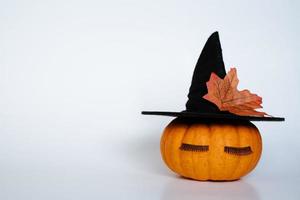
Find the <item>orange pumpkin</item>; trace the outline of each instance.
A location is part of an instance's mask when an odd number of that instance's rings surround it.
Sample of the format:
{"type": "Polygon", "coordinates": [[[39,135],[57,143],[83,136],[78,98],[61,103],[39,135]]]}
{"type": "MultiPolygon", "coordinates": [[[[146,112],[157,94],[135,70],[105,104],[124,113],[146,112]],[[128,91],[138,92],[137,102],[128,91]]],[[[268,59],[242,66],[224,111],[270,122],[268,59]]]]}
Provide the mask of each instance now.
{"type": "Polygon", "coordinates": [[[214,120],[195,120],[176,118],[166,127],[163,133],[160,144],[162,157],[164,161],[171,170],[185,177],[198,180],[208,180],[223,181],[236,180],[245,175],[254,169],[260,158],[262,150],[262,142],[260,134],[257,128],[250,121],[214,120]]]}

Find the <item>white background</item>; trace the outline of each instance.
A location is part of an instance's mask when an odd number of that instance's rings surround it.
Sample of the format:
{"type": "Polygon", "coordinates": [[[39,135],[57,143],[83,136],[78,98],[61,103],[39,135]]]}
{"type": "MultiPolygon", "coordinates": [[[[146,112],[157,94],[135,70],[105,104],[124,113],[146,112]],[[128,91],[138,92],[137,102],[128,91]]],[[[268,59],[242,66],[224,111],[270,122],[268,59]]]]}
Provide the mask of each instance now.
{"type": "Polygon", "coordinates": [[[66,0],[48,1],[9,1],[0,0],[0,200],[85,199],[255,199],[299,199],[300,169],[300,108],[300,63],[299,59],[300,5],[297,1],[175,1],[71,1],[66,0]],[[180,178],[167,169],[160,157],[159,144],[161,132],[172,118],[140,115],[141,110],[159,110],[180,111],[184,108],[194,66],[206,40],[215,30],[219,31],[227,70],[232,66],[237,66],[241,89],[247,88],[264,98],[264,111],[272,115],[286,117],[286,122],[255,122],[261,132],[264,145],[263,155],[257,167],[251,174],[236,182],[222,183],[193,181],[180,178]]]}

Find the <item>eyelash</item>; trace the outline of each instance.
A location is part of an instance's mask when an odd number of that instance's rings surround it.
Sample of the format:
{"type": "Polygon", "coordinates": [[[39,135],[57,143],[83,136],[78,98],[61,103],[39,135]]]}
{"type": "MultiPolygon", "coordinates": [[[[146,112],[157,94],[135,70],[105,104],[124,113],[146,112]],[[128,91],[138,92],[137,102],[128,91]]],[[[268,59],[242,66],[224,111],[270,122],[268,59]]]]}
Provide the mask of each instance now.
{"type": "Polygon", "coordinates": [[[246,147],[239,148],[235,147],[231,147],[225,146],[224,148],[224,152],[229,154],[238,155],[248,155],[252,153],[251,147],[250,146],[246,147]]]}
{"type": "MultiPolygon", "coordinates": [[[[250,146],[246,147],[240,147],[242,148],[237,147],[233,147],[225,146],[224,148],[224,152],[229,154],[238,155],[248,155],[252,153],[253,153],[250,146]]],[[[194,145],[183,143],[182,144],[179,149],[185,151],[205,152],[209,150],[209,146],[207,145],[194,145]]]]}
{"type": "Polygon", "coordinates": [[[183,143],[182,143],[179,149],[185,151],[190,151],[201,152],[205,152],[209,150],[209,146],[207,145],[194,145],[183,143]]]}

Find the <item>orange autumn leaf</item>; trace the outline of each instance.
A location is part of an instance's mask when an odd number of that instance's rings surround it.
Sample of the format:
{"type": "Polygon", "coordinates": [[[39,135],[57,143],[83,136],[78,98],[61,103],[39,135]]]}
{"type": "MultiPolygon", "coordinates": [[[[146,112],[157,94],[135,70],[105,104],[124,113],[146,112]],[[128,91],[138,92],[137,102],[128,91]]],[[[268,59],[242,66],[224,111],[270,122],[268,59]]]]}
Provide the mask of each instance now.
{"type": "Polygon", "coordinates": [[[239,81],[237,75],[236,68],[231,68],[227,74],[224,79],[219,78],[215,73],[212,73],[209,80],[206,84],[207,85],[208,93],[202,97],[215,104],[222,111],[228,111],[233,114],[247,116],[256,116],[263,117],[267,115],[265,112],[256,111],[255,109],[262,108],[261,103],[262,105],[262,98],[256,94],[252,94],[249,90],[245,90],[239,91],[237,87],[239,81]]]}

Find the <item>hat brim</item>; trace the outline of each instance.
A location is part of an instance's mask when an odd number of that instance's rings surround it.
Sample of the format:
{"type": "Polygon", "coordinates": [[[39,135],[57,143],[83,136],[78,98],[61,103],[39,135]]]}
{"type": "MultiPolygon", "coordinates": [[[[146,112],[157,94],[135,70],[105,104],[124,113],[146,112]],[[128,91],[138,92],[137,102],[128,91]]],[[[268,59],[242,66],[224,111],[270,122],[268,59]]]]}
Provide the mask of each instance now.
{"type": "Polygon", "coordinates": [[[147,115],[159,115],[164,116],[179,117],[192,118],[211,119],[223,119],[240,120],[259,121],[284,121],[285,119],[281,117],[267,117],[247,116],[241,116],[229,113],[205,113],[193,112],[185,111],[179,112],[159,111],[142,111],[142,114],[147,115]]]}

